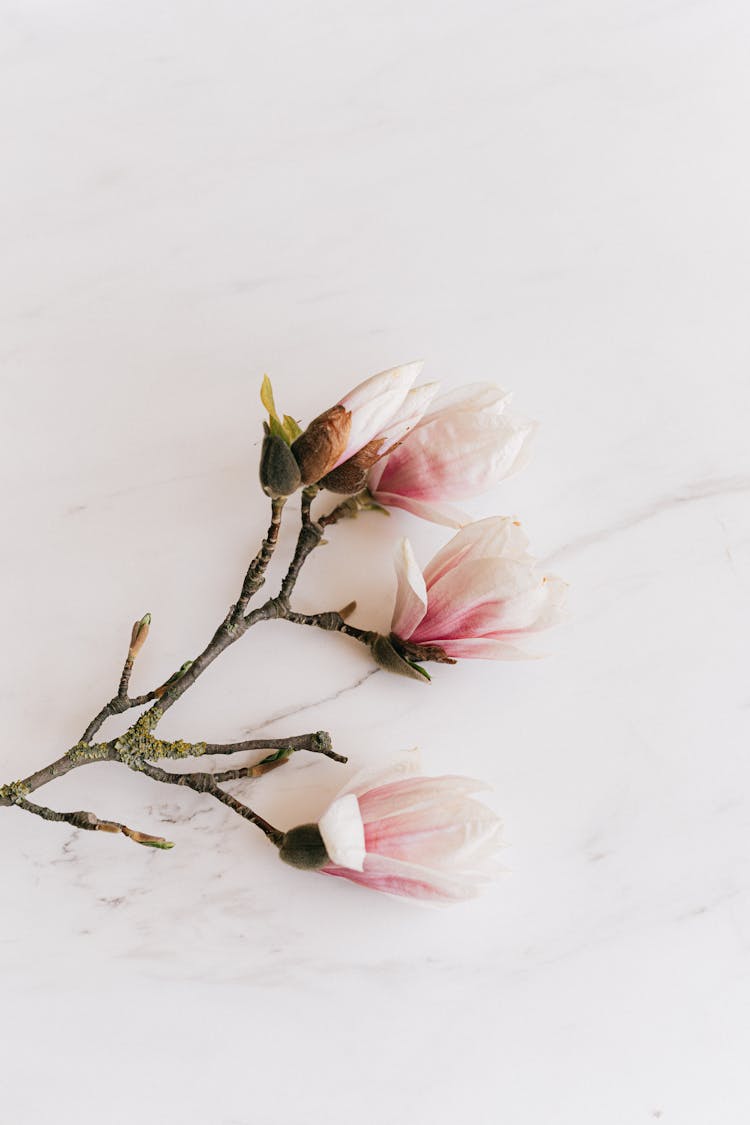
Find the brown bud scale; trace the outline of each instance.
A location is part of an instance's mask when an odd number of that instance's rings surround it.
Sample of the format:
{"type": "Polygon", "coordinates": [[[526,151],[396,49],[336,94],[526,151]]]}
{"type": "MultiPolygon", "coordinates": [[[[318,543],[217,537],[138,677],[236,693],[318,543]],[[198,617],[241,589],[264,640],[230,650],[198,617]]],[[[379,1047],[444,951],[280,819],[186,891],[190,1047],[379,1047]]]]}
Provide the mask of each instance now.
{"type": "Polygon", "coordinates": [[[291,448],[299,466],[303,485],[316,483],[332,469],[345,450],[351,427],[351,414],[343,405],[339,404],[329,409],[312,421],[305,431],[294,442],[291,448]]]}

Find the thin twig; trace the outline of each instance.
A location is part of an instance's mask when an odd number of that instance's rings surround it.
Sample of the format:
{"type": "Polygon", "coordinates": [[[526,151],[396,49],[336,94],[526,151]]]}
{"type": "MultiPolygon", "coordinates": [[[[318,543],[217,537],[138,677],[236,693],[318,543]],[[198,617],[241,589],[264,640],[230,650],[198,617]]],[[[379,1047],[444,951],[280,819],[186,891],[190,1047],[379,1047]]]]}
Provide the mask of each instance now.
{"type": "Polygon", "coordinates": [[[81,736],[80,742],[89,743],[101,728],[106,719],[154,701],[159,698],[160,687],[138,696],[133,697],[116,695],[106,704],[91,721],[81,736]]]}
{"type": "Polygon", "coordinates": [[[301,504],[301,524],[297,542],[293,556],[279,590],[278,599],[282,605],[287,605],[293,591],[303,565],[311,552],[320,544],[323,534],[323,530],[320,524],[312,519],[311,512],[312,503],[318,491],[316,487],[303,489],[301,504]]]}
{"type": "Polygon", "coordinates": [[[356,640],[369,647],[377,634],[348,624],[340,612],[330,611],[313,614],[306,614],[288,610],[282,615],[282,619],[298,624],[317,628],[327,631],[339,632],[356,640]]]}
{"type": "Polygon", "coordinates": [[[271,737],[224,744],[205,743],[203,753],[209,755],[235,754],[239,752],[263,750],[286,750],[290,752],[307,751],[320,754],[340,763],[346,763],[349,759],[333,751],[330,734],[324,730],[301,735],[275,739],[271,737]]]}
{"type": "Polygon", "coordinates": [[[72,812],[61,812],[34,803],[23,797],[18,797],[13,803],[18,807],[49,821],[67,823],[78,829],[122,834],[139,844],[164,849],[172,848],[173,844],[165,839],[132,829],[121,823],[101,819],[91,812],[81,810],[72,812]]]}
{"type": "Polygon", "coordinates": [[[134,657],[129,653],[124,665],[118,689],[117,698],[128,698],[128,688],[131,675],[134,664],[134,657]]]}
{"type": "Polygon", "coordinates": [[[248,766],[212,773],[213,779],[217,784],[240,779],[257,778],[283,765],[289,760],[287,755],[273,760],[248,766]]]}
{"type": "Polygon", "coordinates": [[[279,847],[285,834],[275,827],[254,811],[220,788],[216,783],[212,774],[205,772],[181,773],[171,773],[149,763],[143,763],[138,770],[153,779],[164,783],[187,787],[197,792],[208,794],[229,807],[240,816],[257,826],[275,846],[279,847]]]}
{"type": "Polygon", "coordinates": [[[264,583],[266,570],[274,552],[278,540],[283,510],[286,501],[285,497],[272,499],[272,512],[271,521],[265,538],[258,553],[249,566],[243,584],[240,596],[232,611],[233,620],[241,619],[251,598],[264,583]]]}

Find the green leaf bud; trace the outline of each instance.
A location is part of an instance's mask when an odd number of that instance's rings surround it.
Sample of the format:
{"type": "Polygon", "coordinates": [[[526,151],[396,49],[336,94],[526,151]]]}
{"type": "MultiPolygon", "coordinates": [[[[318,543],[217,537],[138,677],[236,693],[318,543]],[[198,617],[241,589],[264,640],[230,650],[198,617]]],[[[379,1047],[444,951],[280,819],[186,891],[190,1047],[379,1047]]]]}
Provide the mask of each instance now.
{"type": "Polygon", "coordinates": [[[267,431],[264,438],[261,453],[259,475],[263,491],[272,498],[288,497],[300,487],[301,477],[299,466],[287,442],[278,434],[267,431]]]}

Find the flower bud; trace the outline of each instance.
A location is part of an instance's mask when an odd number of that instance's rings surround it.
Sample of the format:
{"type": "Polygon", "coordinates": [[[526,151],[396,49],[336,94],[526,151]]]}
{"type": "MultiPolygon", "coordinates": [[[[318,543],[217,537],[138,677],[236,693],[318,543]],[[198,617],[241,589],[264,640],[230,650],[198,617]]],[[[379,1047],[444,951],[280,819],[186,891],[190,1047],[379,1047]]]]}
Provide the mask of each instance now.
{"type": "Polygon", "coordinates": [[[158,700],[172,684],[182,677],[185,673],[193,664],[193,660],[188,660],[183,663],[178,670],[174,673],[159,687],[153,693],[158,700]]]}
{"type": "Polygon", "coordinates": [[[262,445],[259,472],[261,485],[265,493],[272,498],[288,497],[299,488],[301,481],[300,470],[288,443],[280,436],[271,432],[266,425],[266,433],[262,445]]]}
{"type": "Polygon", "coordinates": [[[144,644],[148,636],[151,619],[151,613],[146,613],[143,618],[135,622],[132,629],[130,646],[129,651],[129,656],[132,660],[137,656],[144,644]]]}
{"type": "Polygon", "coordinates": [[[339,404],[329,409],[312,421],[305,431],[293,442],[292,449],[301,473],[302,485],[316,483],[330,471],[345,451],[351,426],[351,414],[344,406],[339,404]]]}
{"type": "Polygon", "coordinates": [[[302,869],[320,869],[330,862],[318,825],[314,823],[308,823],[296,827],[285,833],[279,851],[280,858],[289,865],[302,869]]]}
{"type": "Polygon", "coordinates": [[[407,660],[398,653],[392,642],[388,637],[378,634],[370,646],[373,658],[378,665],[386,671],[424,681],[430,681],[430,675],[417,664],[407,660]]]}

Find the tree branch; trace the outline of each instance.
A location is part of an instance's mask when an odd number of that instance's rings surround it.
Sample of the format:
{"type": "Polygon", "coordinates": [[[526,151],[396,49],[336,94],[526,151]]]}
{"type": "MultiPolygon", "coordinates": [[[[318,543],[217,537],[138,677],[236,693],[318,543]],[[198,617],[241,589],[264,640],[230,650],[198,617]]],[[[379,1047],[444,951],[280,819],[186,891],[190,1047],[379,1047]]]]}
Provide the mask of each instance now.
{"type": "Polygon", "coordinates": [[[172,843],[163,838],[134,830],[123,824],[112,821],[99,819],[96,815],[88,811],[60,812],[34,803],[19,795],[12,803],[17,807],[40,817],[48,821],[63,822],[79,829],[122,834],[141,845],[166,849],[173,847],[172,843]]]}
{"type": "Polygon", "coordinates": [[[330,611],[313,614],[305,614],[289,610],[282,615],[282,619],[293,623],[341,633],[352,638],[369,647],[378,634],[374,632],[362,629],[348,624],[340,612],[330,611]]]}
{"type": "MultiPolygon", "coordinates": [[[[330,733],[323,730],[299,735],[275,738],[271,737],[219,744],[209,743],[187,743],[180,741],[169,742],[153,739],[150,745],[151,758],[148,745],[140,756],[127,743],[127,737],[93,745],[80,743],[70,749],[60,758],[25,778],[0,788],[0,807],[18,804],[18,796],[23,797],[75,769],[96,762],[134,762],[158,759],[182,760],[186,758],[263,751],[290,754],[301,751],[320,754],[344,765],[349,759],[333,751],[330,733]]],[[[252,769],[264,763],[263,759],[245,768],[252,769]]]]}
{"type": "Polygon", "coordinates": [[[224,744],[205,743],[203,754],[210,755],[233,754],[240,752],[272,749],[291,753],[302,750],[321,754],[340,763],[346,763],[348,758],[333,752],[331,735],[324,731],[318,731],[307,734],[277,739],[267,738],[224,744]]]}
{"type": "Polygon", "coordinates": [[[153,779],[164,783],[187,787],[199,793],[205,793],[231,808],[233,811],[259,828],[276,847],[280,847],[284,837],[284,833],[272,825],[253,810],[220,788],[216,783],[212,774],[205,772],[183,773],[171,773],[149,763],[143,763],[139,770],[153,779]]]}
{"type": "Polygon", "coordinates": [[[278,540],[283,510],[286,501],[285,497],[272,499],[272,517],[266,536],[262,543],[260,550],[249,566],[245,577],[239,599],[231,611],[232,619],[236,621],[242,617],[249,601],[264,583],[266,570],[274,552],[278,540]]]}
{"type": "Polygon", "coordinates": [[[280,756],[216,775],[222,780],[257,775],[258,766],[272,767],[296,750],[309,750],[343,763],[348,759],[334,752],[327,732],[316,732],[285,739],[263,739],[225,744],[166,742],[155,739],[152,732],[162,716],[224,650],[258,622],[277,618],[342,633],[368,645],[376,635],[346,624],[342,613],[298,614],[288,604],[304,562],[323,539],[323,529],[343,518],[355,515],[361,506],[356,498],[348,498],[316,523],[310,511],[318,488],[303,489],[301,504],[301,526],[295,551],[277,597],[271,598],[255,610],[246,613],[248,603],[262,585],[279,536],[285,499],[273,499],[270,525],[259,550],[247,570],[237,602],[233,604],[206,647],[193,662],[186,662],[166,683],[139,696],[129,696],[129,686],[135,658],[147,636],[150,614],[134,624],[131,643],[115,696],[104,705],[87,726],[79,742],[63,756],[19,782],[0,787],[0,806],[17,805],[45,819],[63,821],[88,830],[117,831],[139,841],[165,847],[157,838],[148,838],[114,822],[102,821],[88,812],[59,813],[28,801],[27,794],[78,767],[96,761],[119,761],[161,781],[185,785],[210,794],[261,828],[276,843],[280,837],[279,831],[220,789],[211,774],[170,774],[151,764],[154,758],[181,758],[211,754],[228,754],[257,750],[274,750],[280,756]],[[155,704],[120,738],[97,744],[91,742],[107,718],[149,703],[155,704]]]}

